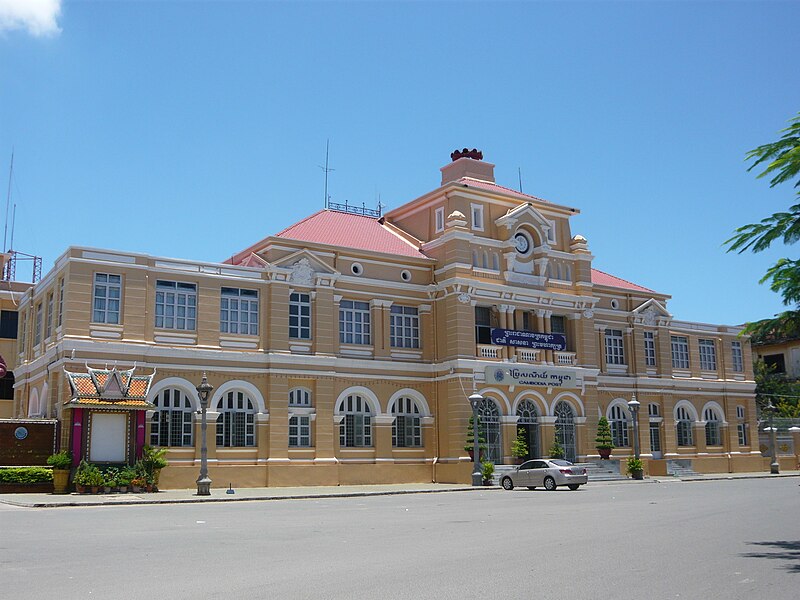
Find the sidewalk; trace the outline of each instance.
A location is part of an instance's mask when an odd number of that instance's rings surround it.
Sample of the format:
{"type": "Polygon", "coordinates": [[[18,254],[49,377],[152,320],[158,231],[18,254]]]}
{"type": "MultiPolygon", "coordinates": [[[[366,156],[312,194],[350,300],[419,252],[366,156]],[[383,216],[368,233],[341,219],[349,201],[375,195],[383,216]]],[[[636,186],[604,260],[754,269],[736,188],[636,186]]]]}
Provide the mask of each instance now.
{"type": "MultiPolygon", "coordinates": [[[[224,488],[212,489],[210,496],[197,496],[195,489],[162,490],[156,493],[95,495],[73,493],[64,495],[46,494],[0,494],[0,504],[32,508],[139,505],[156,504],[175,504],[211,502],[286,500],[355,497],[409,494],[500,490],[499,486],[479,487],[457,484],[423,483],[404,484],[268,488],[247,488],[235,489],[231,495],[224,488]]],[[[800,471],[790,471],[776,476],[765,472],[725,474],[710,474],[697,477],[655,477],[642,480],[590,481],[590,486],[605,485],[628,485],[632,484],[696,482],[759,478],[800,477],[800,471]]]]}

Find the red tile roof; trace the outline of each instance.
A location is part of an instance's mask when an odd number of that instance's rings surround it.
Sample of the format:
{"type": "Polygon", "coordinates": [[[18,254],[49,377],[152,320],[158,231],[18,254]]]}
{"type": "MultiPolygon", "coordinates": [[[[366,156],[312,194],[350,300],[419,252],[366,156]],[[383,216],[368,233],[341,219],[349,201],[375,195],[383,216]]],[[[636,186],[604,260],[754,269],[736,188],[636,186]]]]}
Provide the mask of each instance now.
{"type": "Polygon", "coordinates": [[[320,211],[281,231],[275,237],[291,239],[311,243],[316,243],[397,255],[420,258],[427,258],[418,248],[418,246],[405,239],[375,218],[325,209],[320,211]]]}
{"type": "Polygon", "coordinates": [[[651,293],[658,293],[649,289],[593,268],[591,273],[592,284],[637,291],[651,293]]]}
{"type": "Polygon", "coordinates": [[[523,193],[519,191],[499,185],[495,183],[480,180],[467,177],[462,177],[454,182],[469,187],[477,188],[493,192],[497,192],[512,195],[519,198],[526,199],[531,199],[547,203],[548,201],[538,197],[523,193]]]}

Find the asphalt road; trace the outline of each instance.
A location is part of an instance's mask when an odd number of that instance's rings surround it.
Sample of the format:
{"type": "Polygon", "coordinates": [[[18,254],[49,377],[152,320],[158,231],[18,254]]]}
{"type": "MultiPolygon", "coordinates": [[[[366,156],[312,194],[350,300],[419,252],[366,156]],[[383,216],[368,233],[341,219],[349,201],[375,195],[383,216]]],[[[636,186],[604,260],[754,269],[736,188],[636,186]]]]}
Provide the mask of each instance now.
{"type": "Polygon", "coordinates": [[[796,478],[634,484],[588,485],[579,491],[497,490],[378,497],[180,505],[37,509],[0,506],[0,599],[145,598],[323,598],[438,599],[492,598],[651,599],[793,599],[800,597],[800,487],[796,478]]]}

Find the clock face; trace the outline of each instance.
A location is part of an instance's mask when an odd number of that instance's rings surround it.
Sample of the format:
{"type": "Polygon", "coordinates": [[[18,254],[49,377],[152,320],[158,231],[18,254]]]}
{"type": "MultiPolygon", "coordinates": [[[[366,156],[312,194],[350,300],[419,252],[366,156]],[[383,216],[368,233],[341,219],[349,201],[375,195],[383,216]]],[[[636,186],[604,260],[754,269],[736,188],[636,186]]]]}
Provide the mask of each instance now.
{"type": "Polygon", "coordinates": [[[527,253],[530,248],[530,243],[527,237],[520,233],[515,236],[515,240],[516,248],[519,253],[523,254],[527,253]]]}

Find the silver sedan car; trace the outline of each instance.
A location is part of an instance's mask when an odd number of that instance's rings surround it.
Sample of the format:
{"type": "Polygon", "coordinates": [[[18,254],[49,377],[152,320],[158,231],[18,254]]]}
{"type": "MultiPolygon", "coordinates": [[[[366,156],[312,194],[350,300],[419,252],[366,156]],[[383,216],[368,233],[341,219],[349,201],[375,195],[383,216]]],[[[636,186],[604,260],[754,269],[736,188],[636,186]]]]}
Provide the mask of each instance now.
{"type": "Polygon", "coordinates": [[[566,485],[571,490],[577,490],[580,486],[588,482],[588,475],[585,467],[579,467],[568,461],[561,459],[535,459],[524,462],[512,471],[502,476],[500,483],[505,490],[511,490],[516,486],[523,486],[533,489],[537,487],[543,487],[549,491],[556,490],[557,486],[566,485]]]}

